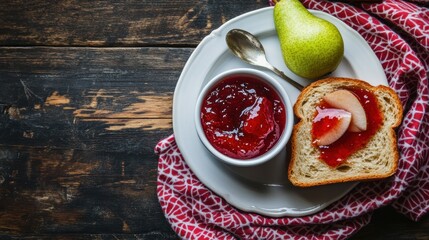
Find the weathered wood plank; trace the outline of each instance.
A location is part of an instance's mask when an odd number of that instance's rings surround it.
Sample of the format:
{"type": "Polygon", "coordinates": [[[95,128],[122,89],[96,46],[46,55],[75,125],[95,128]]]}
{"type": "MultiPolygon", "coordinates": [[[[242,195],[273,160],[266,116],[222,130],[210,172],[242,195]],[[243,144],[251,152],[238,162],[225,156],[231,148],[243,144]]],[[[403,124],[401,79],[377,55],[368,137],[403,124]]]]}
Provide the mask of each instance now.
{"type": "Polygon", "coordinates": [[[429,216],[425,216],[420,222],[415,222],[398,213],[391,207],[387,206],[382,208],[375,211],[372,217],[371,222],[360,231],[351,238],[351,240],[372,239],[380,240],[403,239],[429,239],[429,216]]]}
{"type": "Polygon", "coordinates": [[[192,52],[192,48],[56,48],[45,47],[12,48],[0,48],[0,128],[0,145],[49,146],[53,148],[65,148],[114,151],[139,151],[143,148],[152,148],[158,139],[172,134],[172,97],[177,80],[187,59],[192,52]]]}
{"type": "Polygon", "coordinates": [[[43,45],[56,46],[137,46],[158,45],[194,46],[205,36],[228,20],[243,13],[268,6],[268,1],[262,0],[255,1],[241,0],[234,1],[224,0],[204,0],[200,1],[178,0],[172,1],[166,0],[99,1],[76,1],[72,0],[50,1],[37,0],[33,1],[11,0],[13,1],[3,1],[0,10],[0,45],[9,46],[43,45]]]}
{"type": "Polygon", "coordinates": [[[132,153],[110,153],[93,151],[63,150],[53,150],[48,147],[35,149],[24,147],[0,147],[0,232],[13,234],[24,233],[146,233],[157,232],[171,233],[170,227],[164,218],[157,199],[156,190],[157,162],[153,152],[140,154],[132,153]]]}
{"type": "Polygon", "coordinates": [[[48,47],[10,48],[0,48],[0,161],[0,232],[7,233],[125,233],[134,232],[151,234],[155,233],[174,236],[161,211],[156,195],[156,181],[157,157],[153,151],[156,142],[164,136],[171,134],[171,106],[174,87],[184,63],[194,49],[148,48],[52,48],[48,47]]]}
{"type": "Polygon", "coordinates": [[[142,234],[143,233],[130,234],[72,234],[68,233],[60,234],[43,234],[45,235],[40,234],[28,235],[4,235],[0,234],[0,239],[13,240],[50,240],[54,239],[59,240],[86,240],[90,239],[101,240],[170,240],[175,239],[179,240],[179,237],[173,233],[167,233],[157,231],[148,233],[142,234]]]}
{"type": "Polygon", "coordinates": [[[8,97],[13,99],[26,102],[31,97],[47,97],[42,95],[42,91],[54,90],[61,86],[59,93],[63,94],[73,88],[80,88],[82,91],[107,88],[128,88],[129,92],[138,90],[147,92],[158,93],[170,92],[174,90],[175,82],[179,76],[185,63],[194,49],[192,48],[79,48],[27,47],[15,48],[1,47],[0,52],[0,68],[2,91],[9,91],[8,94],[2,94],[2,98],[8,97]],[[26,89],[26,95],[20,94],[26,89]],[[15,95],[22,96],[17,99],[15,95]]]}

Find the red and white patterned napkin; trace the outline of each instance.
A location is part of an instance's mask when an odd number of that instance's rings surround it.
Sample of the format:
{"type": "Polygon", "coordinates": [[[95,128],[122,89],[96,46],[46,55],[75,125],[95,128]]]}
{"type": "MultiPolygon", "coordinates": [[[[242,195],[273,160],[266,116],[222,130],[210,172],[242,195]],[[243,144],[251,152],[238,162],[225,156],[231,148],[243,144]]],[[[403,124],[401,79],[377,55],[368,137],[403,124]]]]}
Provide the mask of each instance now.
{"type": "Polygon", "coordinates": [[[343,21],[362,35],[379,59],[385,71],[389,84],[398,94],[404,107],[404,119],[398,130],[398,143],[400,154],[398,170],[393,177],[385,180],[361,183],[344,197],[320,212],[309,216],[271,218],[253,213],[243,212],[230,205],[223,199],[212,192],[199,181],[186,164],[177,146],[173,135],[160,141],[154,149],[159,156],[157,193],[161,207],[173,229],[183,239],[288,239],[292,238],[301,239],[321,238],[328,239],[342,239],[350,236],[369,223],[373,210],[390,204],[399,212],[416,221],[429,211],[429,91],[428,87],[429,63],[429,9],[423,6],[423,1],[386,0],[381,3],[363,4],[350,4],[339,2],[329,2],[321,0],[302,0],[306,8],[327,12],[343,21]]]}

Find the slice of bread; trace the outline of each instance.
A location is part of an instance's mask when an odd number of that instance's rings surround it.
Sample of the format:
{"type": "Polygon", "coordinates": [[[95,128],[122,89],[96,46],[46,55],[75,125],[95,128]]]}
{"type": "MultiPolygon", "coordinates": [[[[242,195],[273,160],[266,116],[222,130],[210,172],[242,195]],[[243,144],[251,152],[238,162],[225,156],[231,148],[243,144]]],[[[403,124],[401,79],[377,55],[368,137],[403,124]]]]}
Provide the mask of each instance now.
{"type": "Polygon", "coordinates": [[[294,106],[294,112],[299,121],[294,127],[291,142],[291,158],[288,170],[288,177],[292,184],[296,186],[307,187],[335,183],[353,181],[385,178],[394,174],[397,168],[397,164],[399,157],[395,128],[401,123],[402,117],[402,105],[397,95],[391,88],[384,86],[373,86],[361,80],[346,78],[336,78],[332,77],[316,81],[311,84],[304,89],[299,96],[294,106]],[[367,145],[354,153],[342,164],[335,168],[328,165],[320,158],[319,148],[312,145],[312,122],[315,116],[316,108],[325,94],[338,90],[345,87],[356,87],[370,90],[376,97],[383,117],[383,122],[381,127],[369,141],[367,145]]]}

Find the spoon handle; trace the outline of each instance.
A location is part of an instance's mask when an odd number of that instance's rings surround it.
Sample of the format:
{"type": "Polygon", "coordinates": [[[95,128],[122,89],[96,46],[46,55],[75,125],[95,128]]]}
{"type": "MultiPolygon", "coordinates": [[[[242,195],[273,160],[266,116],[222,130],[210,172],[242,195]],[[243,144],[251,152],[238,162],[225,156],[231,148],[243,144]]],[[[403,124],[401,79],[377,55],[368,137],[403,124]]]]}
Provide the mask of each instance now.
{"type": "Polygon", "coordinates": [[[271,70],[279,76],[285,80],[299,90],[302,91],[302,89],[305,87],[300,84],[296,82],[287,76],[281,71],[275,67],[271,65],[266,65],[265,67],[270,69],[271,70]]]}

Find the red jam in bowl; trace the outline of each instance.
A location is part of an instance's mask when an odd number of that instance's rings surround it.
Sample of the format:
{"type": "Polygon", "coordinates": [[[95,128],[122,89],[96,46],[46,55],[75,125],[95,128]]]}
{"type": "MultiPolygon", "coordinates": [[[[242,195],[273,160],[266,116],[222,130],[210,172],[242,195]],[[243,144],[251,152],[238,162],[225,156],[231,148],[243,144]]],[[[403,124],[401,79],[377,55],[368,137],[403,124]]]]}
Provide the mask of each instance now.
{"type": "MultiPolygon", "coordinates": [[[[332,144],[324,146],[317,146],[314,142],[314,147],[319,148],[320,152],[320,158],[327,164],[332,167],[337,167],[344,163],[350,155],[365,147],[370,140],[380,128],[383,123],[383,117],[382,113],[378,107],[378,102],[376,96],[371,92],[365,89],[355,88],[344,88],[352,93],[356,96],[363,107],[367,118],[367,130],[360,132],[352,132],[348,131],[340,138],[332,144]]],[[[312,131],[313,140],[315,139],[328,129],[330,125],[338,123],[339,122],[335,119],[330,120],[313,122],[312,131]]],[[[329,104],[322,100],[318,107],[322,109],[327,108],[332,108],[329,104]]]]}
{"type": "Polygon", "coordinates": [[[286,117],[285,107],[277,92],[270,86],[255,76],[243,75],[236,75],[227,77],[218,82],[207,94],[204,99],[201,108],[201,122],[204,133],[208,140],[214,148],[223,154],[232,158],[244,160],[253,158],[262,155],[271,149],[279,139],[285,127],[286,117]]]}

